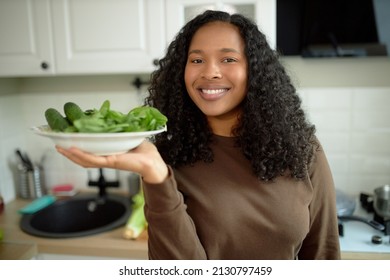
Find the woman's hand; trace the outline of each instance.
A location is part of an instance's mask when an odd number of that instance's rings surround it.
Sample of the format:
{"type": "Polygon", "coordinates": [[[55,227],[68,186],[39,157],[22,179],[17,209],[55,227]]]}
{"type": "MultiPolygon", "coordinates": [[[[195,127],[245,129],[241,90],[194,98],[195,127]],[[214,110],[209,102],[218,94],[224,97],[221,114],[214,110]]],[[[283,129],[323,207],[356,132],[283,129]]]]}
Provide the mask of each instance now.
{"type": "Polygon", "coordinates": [[[56,146],[57,151],[75,163],[86,168],[111,168],[135,172],[140,174],[145,182],[152,183],[160,183],[164,181],[168,175],[168,168],[155,146],[151,143],[145,140],[143,143],[134,149],[124,154],[104,156],[98,156],[84,152],[74,147],[66,149],[56,146]]]}

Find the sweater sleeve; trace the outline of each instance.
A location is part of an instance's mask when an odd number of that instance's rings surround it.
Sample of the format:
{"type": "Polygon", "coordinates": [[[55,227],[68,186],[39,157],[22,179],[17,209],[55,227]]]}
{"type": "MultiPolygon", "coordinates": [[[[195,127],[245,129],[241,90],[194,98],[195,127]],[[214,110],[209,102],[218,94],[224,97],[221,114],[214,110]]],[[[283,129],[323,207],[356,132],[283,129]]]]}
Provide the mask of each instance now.
{"type": "Polygon", "coordinates": [[[315,153],[315,157],[310,169],[310,179],[313,190],[313,196],[309,208],[311,220],[310,221],[310,229],[308,234],[303,242],[301,249],[298,255],[298,259],[340,259],[340,253],[337,216],[335,188],[330,168],[322,147],[319,147],[315,153]]]}
{"type": "Polygon", "coordinates": [[[143,181],[143,185],[145,200],[145,216],[148,222],[148,243],[149,259],[157,260],[178,259],[184,260],[195,259],[207,259],[205,251],[197,235],[195,226],[191,218],[187,213],[184,201],[183,196],[178,190],[176,180],[172,169],[168,165],[169,171],[169,175],[167,179],[160,184],[149,184],[143,181]]]}

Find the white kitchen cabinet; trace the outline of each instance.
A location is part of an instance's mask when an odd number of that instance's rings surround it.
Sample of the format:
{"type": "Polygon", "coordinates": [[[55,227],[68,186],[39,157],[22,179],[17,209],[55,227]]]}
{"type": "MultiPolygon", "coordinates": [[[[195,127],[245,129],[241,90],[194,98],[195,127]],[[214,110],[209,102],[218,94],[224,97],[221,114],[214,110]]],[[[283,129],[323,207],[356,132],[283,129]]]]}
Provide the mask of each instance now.
{"type": "Polygon", "coordinates": [[[102,73],[148,72],[154,69],[153,61],[161,57],[165,48],[164,1],[156,0],[56,0],[52,1],[54,41],[54,45],[56,52],[57,72],[63,74],[102,73]]]}
{"type": "Polygon", "coordinates": [[[53,73],[55,68],[52,44],[52,35],[50,23],[50,5],[49,0],[1,0],[0,6],[0,76],[46,75],[53,73]]]}
{"type": "Polygon", "coordinates": [[[162,57],[166,46],[165,35],[165,26],[164,1],[155,0],[10,0],[1,0],[0,5],[0,33],[1,37],[0,50],[0,76],[29,76],[53,74],[61,75],[66,74],[85,74],[149,72],[155,69],[154,60],[162,57]]]}
{"type": "Polygon", "coordinates": [[[243,14],[251,18],[258,24],[259,28],[267,37],[269,43],[272,48],[275,48],[276,44],[276,0],[196,0],[198,1],[190,0],[168,0],[166,3],[167,41],[170,42],[175,36],[184,24],[198,14],[208,9],[215,10],[223,10],[229,12],[229,13],[236,12],[243,14]]]}

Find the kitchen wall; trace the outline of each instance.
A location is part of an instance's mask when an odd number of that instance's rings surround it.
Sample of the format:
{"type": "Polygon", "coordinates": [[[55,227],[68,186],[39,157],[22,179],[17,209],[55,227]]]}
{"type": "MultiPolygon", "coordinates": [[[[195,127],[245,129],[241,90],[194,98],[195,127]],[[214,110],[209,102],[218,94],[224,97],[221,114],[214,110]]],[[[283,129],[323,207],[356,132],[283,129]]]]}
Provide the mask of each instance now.
{"type": "Polygon", "coordinates": [[[334,177],[336,187],[353,195],[357,195],[362,191],[371,193],[375,187],[386,184],[390,184],[390,112],[387,107],[390,101],[390,87],[358,87],[336,88],[300,88],[304,107],[308,113],[309,119],[317,126],[317,134],[326,152],[334,177]]]}
{"type": "Polygon", "coordinates": [[[21,102],[20,96],[18,93],[18,79],[0,79],[0,193],[6,202],[15,197],[14,186],[14,178],[12,170],[14,163],[14,152],[17,147],[24,146],[24,133],[20,128],[24,123],[23,113],[20,106],[21,102]]]}
{"type": "Polygon", "coordinates": [[[282,58],[288,73],[301,94],[303,105],[307,112],[310,120],[316,125],[318,135],[326,151],[333,173],[336,187],[352,195],[358,195],[361,191],[371,193],[375,187],[386,184],[390,184],[390,113],[387,107],[390,101],[390,59],[386,57],[327,59],[303,59],[299,57],[282,58]]]}
{"type": "MultiPolygon", "coordinates": [[[[318,136],[322,143],[327,154],[337,187],[355,196],[363,191],[370,192],[377,186],[390,183],[390,111],[388,107],[390,103],[390,85],[386,78],[387,67],[379,74],[367,67],[363,69],[357,65],[348,68],[332,64],[322,63],[313,66],[311,61],[287,61],[286,66],[303,100],[303,105],[310,119],[317,127],[318,136]],[[348,69],[349,75],[342,75],[348,69]]],[[[18,148],[28,152],[34,161],[43,163],[48,187],[58,184],[70,183],[79,189],[87,189],[88,171],[70,162],[57,153],[51,140],[36,135],[29,131],[29,127],[45,123],[44,112],[48,107],[61,108],[66,101],[73,101],[79,104],[82,108],[97,107],[106,99],[110,100],[113,108],[126,112],[129,108],[139,105],[144,96],[145,86],[140,92],[131,84],[137,76],[131,75],[105,75],[100,76],[77,76],[0,79],[0,191],[7,202],[15,197],[15,185],[12,171],[16,161],[14,150],[18,148]]],[[[122,188],[127,188],[129,173],[119,172],[122,188]]],[[[106,170],[110,180],[115,175],[112,171],[106,170]]],[[[373,69],[381,70],[381,66],[377,64],[373,69]]],[[[141,75],[142,80],[147,80],[148,75],[141,75]]],[[[96,175],[96,170],[90,170],[90,174],[96,175]]]]}

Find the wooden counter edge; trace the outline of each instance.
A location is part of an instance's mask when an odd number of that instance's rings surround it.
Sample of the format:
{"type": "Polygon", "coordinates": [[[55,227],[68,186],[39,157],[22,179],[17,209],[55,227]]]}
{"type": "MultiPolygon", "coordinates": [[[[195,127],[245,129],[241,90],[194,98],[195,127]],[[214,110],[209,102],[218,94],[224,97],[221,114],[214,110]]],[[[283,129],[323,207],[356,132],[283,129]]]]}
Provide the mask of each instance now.
{"type": "Polygon", "coordinates": [[[365,252],[341,252],[341,259],[344,260],[390,260],[390,253],[383,253],[377,252],[379,253],[365,252]]]}
{"type": "Polygon", "coordinates": [[[29,260],[35,257],[38,253],[37,247],[35,243],[12,242],[8,242],[4,241],[0,243],[0,260],[29,260]]]}

